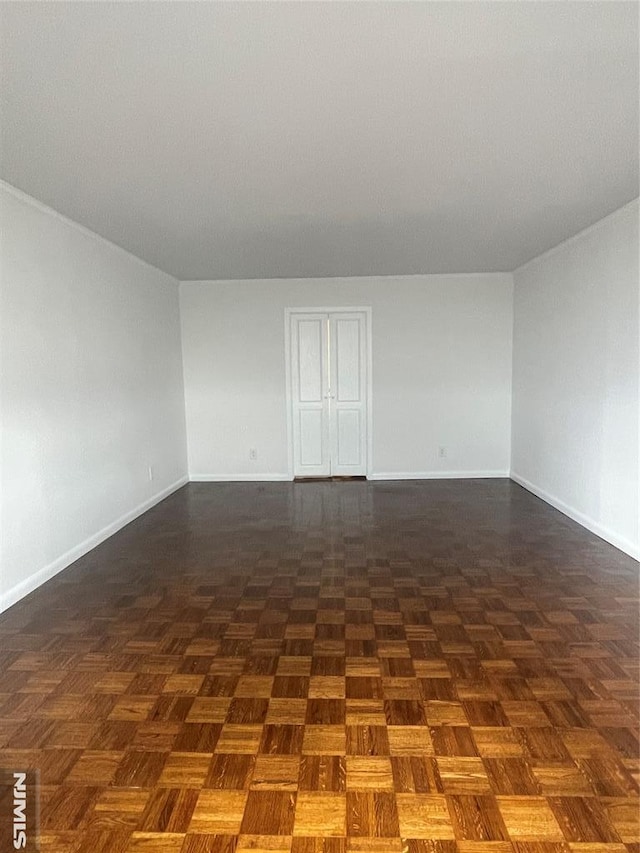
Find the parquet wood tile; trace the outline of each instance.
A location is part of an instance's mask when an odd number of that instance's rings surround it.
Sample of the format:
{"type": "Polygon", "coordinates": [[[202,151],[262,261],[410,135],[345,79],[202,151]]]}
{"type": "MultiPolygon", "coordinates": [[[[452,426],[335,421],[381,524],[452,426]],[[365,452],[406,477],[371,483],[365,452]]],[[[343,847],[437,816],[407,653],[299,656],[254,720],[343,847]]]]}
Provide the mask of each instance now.
{"type": "Polygon", "coordinates": [[[638,564],[508,481],[435,481],[424,483],[193,484],[179,491],[0,617],[0,766],[39,768],[41,783],[41,849],[50,853],[452,853],[640,853],[639,617],[638,564]]]}
{"type": "Polygon", "coordinates": [[[396,795],[400,834],[404,838],[427,839],[431,840],[454,839],[455,835],[451,814],[448,809],[445,797],[440,795],[400,793],[396,795]]]}
{"type": "Polygon", "coordinates": [[[294,835],[307,837],[346,836],[346,794],[331,792],[305,791],[298,793],[295,811],[294,835]]]}

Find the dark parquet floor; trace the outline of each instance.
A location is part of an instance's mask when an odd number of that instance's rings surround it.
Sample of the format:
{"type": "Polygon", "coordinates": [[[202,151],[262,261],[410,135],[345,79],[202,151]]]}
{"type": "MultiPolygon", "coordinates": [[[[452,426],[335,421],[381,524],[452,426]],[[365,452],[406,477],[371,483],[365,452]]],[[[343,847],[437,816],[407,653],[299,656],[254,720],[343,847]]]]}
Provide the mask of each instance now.
{"type": "Polygon", "coordinates": [[[0,617],[0,763],[7,768],[30,766],[41,770],[41,849],[58,853],[260,853],[639,853],[638,564],[507,480],[390,483],[196,484],[186,486],[0,617]]]}

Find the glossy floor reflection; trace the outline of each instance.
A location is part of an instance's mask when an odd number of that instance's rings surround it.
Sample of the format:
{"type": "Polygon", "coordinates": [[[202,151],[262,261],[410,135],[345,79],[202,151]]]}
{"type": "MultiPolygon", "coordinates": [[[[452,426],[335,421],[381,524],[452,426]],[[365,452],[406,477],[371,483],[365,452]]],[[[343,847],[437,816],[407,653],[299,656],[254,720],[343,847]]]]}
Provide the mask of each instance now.
{"type": "Polygon", "coordinates": [[[292,853],[456,853],[638,853],[638,564],[507,480],[382,483],[189,484],[0,617],[0,765],[40,768],[42,788],[42,850],[70,853],[269,851],[292,853]]]}

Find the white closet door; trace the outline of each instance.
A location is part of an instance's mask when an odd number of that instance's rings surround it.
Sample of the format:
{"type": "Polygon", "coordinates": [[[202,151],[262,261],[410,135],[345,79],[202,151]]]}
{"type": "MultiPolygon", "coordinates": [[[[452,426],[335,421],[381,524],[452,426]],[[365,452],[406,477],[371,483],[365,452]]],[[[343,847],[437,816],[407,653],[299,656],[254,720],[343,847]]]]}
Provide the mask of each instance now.
{"type": "Polygon", "coordinates": [[[331,472],[329,437],[328,330],[328,314],[291,314],[291,326],[290,330],[291,352],[292,416],[294,476],[300,477],[329,476],[331,472]]]}
{"type": "Polygon", "coordinates": [[[362,312],[329,314],[329,410],[331,474],[342,476],[356,476],[367,475],[367,390],[366,315],[362,312]]]}

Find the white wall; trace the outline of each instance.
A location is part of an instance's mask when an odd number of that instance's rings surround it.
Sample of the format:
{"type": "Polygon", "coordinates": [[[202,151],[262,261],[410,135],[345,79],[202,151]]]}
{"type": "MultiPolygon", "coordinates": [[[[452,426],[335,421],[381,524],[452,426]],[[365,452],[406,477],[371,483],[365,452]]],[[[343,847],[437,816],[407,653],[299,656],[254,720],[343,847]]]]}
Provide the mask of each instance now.
{"type": "Polygon", "coordinates": [[[177,281],[4,185],[0,189],[2,251],[0,320],[1,508],[2,547],[0,581],[0,609],[7,607],[183,481],[187,473],[177,281]],[[148,465],[153,465],[153,481],[149,480],[148,465]]]}
{"type": "Polygon", "coordinates": [[[604,538],[636,557],[638,553],[639,347],[638,201],[636,201],[515,272],[513,378],[512,477],[604,538]]]}
{"type": "Polygon", "coordinates": [[[284,478],[288,477],[285,380],[284,307],[372,306],[373,344],[373,476],[508,475],[510,450],[512,279],[510,274],[483,275],[205,282],[182,282],[180,287],[185,391],[190,476],[203,479],[284,478]],[[440,444],[448,447],[447,459],[437,458],[440,444]],[[257,448],[257,461],[249,461],[250,447],[257,448]]]}

